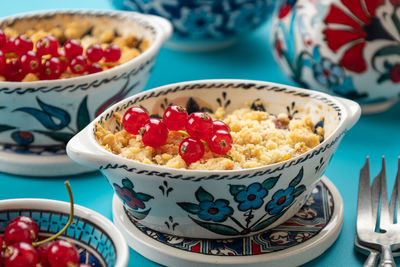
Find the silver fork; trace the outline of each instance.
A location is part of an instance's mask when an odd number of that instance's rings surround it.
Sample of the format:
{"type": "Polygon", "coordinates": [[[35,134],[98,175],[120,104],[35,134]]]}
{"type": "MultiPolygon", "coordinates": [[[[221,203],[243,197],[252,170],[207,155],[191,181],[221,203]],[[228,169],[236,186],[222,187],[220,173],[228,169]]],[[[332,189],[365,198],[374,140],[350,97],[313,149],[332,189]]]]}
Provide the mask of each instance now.
{"type": "MultiPolygon", "coordinates": [[[[396,203],[399,198],[399,175],[397,176],[391,200],[390,209],[388,203],[386,174],[385,159],[382,157],[382,168],[379,174],[375,177],[371,188],[370,180],[369,157],[360,172],[357,211],[357,234],[359,242],[363,245],[381,252],[381,258],[379,266],[396,266],[393,259],[392,252],[392,245],[396,245],[400,244],[400,227],[394,224],[394,218],[396,203]]],[[[373,266],[372,263],[376,261],[377,253],[371,253],[366,261],[364,266],[373,266]]],[[[396,218],[399,218],[399,211],[396,218]]]]}

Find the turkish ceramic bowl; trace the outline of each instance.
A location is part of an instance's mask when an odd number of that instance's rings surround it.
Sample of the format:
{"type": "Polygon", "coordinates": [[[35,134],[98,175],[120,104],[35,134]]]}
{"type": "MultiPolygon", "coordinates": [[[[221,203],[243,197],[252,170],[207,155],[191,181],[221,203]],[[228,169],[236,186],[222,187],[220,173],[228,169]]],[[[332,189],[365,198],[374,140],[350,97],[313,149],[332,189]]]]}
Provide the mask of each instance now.
{"type": "MultiPolygon", "coordinates": [[[[80,255],[80,263],[85,263],[95,267],[123,267],[127,266],[129,257],[129,252],[127,244],[123,236],[110,220],[96,212],[87,208],[75,204],[73,222],[59,238],[60,239],[68,240],[76,246],[80,255]]],[[[23,198],[19,199],[0,200],[0,233],[3,233],[9,221],[18,216],[29,216],[35,220],[39,226],[39,236],[44,237],[49,237],[56,233],[64,227],[68,220],[70,211],[70,203],[61,201],[46,199],[23,198]]]]}
{"type": "Polygon", "coordinates": [[[267,82],[243,80],[200,80],[168,85],[147,91],[128,98],[107,109],[81,132],[71,139],[67,146],[67,153],[71,159],[81,164],[97,168],[108,180],[132,219],[154,230],[178,236],[201,238],[230,238],[255,234],[282,223],[295,214],[303,204],[326,168],[343,135],[353,126],[360,116],[360,106],[353,101],[333,97],[326,94],[267,82]],[[200,110],[214,111],[221,106],[225,107],[227,114],[248,103],[257,110],[266,110],[271,114],[286,113],[294,118],[309,115],[314,123],[324,128],[324,141],[306,153],[282,162],[255,168],[235,170],[220,170],[216,171],[177,169],[145,164],[118,156],[109,152],[97,143],[95,136],[95,122],[111,128],[119,127],[112,114],[122,113],[130,107],[138,105],[145,107],[152,115],[162,115],[164,108],[172,103],[187,107],[188,113],[200,110]],[[239,193],[246,198],[237,197],[239,193]]]}
{"type": "Polygon", "coordinates": [[[11,27],[21,32],[31,29],[38,23],[45,24],[49,27],[73,20],[78,23],[83,21],[104,26],[104,30],[113,29],[122,34],[131,34],[149,42],[149,48],[134,59],[110,69],[97,73],[68,79],[46,80],[31,82],[0,82],[0,146],[9,150],[16,151],[46,149],[54,151],[58,149],[65,151],[65,145],[72,136],[81,130],[92,120],[110,105],[117,102],[125,97],[141,91],[145,86],[159,49],[171,33],[172,27],[167,20],[155,16],[138,14],[133,12],[111,11],[50,11],[31,13],[0,19],[0,28],[11,27]]]}
{"type": "Polygon", "coordinates": [[[382,112],[397,102],[400,92],[400,60],[398,56],[400,52],[400,44],[399,40],[400,28],[399,1],[387,0],[374,1],[360,0],[349,1],[339,0],[318,0],[314,1],[302,0],[282,0],[278,6],[274,16],[271,34],[275,57],[285,73],[302,87],[321,90],[357,101],[361,104],[364,113],[382,112]]]}
{"type": "Polygon", "coordinates": [[[251,32],[264,22],[272,12],[272,8],[274,1],[260,0],[228,0],[224,1],[200,0],[112,0],[113,4],[117,8],[136,11],[147,14],[155,14],[163,17],[169,20],[173,25],[174,29],[174,33],[171,39],[167,42],[167,46],[174,49],[192,51],[211,50],[225,47],[247,34],[251,32]]]}

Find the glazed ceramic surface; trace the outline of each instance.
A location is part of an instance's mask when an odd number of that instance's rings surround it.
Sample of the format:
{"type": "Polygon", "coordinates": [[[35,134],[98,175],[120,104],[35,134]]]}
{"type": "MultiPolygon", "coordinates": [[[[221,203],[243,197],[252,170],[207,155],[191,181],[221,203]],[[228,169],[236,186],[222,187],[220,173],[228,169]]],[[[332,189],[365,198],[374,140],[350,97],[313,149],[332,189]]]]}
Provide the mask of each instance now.
{"type": "MultiPolygon", "coordinates": [[[[119,230],[105,217],[93,211],[75,204],[73,221],[65,233],[58,238],[70,241],[78,248],[80,263],[85,263],[95,267],[126,267],[129,256],[126,242],[119,230]]],[[[18,216],[29,216],[35,220],[39,226],[39,236],[47,237],[56,233],[64,227],[68,220],[70,209],[70,204],[66,202],[43,199],[10,199],[0,201],[0,232],[3,233],[9,221],[18,216]]]]}
{"type": "Polygon", "coordinates": [[[32,13],[1,19],[0,24],[1,28],[8,26],[23,31],[32,28],[34,24],[39,22],[48,25],[56,25],[72,19],[77,22],[82,21],[88,21],[97,25],[103,25],[105,29],[114,29],[122,34],[131,33],[150,42],[149,48],[137,57],[126,63],[98,73],[74,78],[58,80],[29,82],[0,82],[0,149],[20,153],[30,154],[49,153],[56,154],[65,153],[65,145],[72,136],[84,128],[88,123],[105,110],[109,106],[128,96],[138,92],[144,88],[161,45],[171,34],[171,25],[163,18],[129,12],[101,11],[50,11],[46,12],[32,13]]]}
{"type": "Polygon", "coordinates": [[[258,168],[224,171],[206,171],[174,169],[144,164],[117,156],[107,151],[98,144],[94,136],[95,128],[93,122],[67,144],[67,152],[71,159],[81,164],[97,168],[106,176],[116,193],[124,203],[132,218],[136,218],[142,224],[154,230],[179,236],[208,238],[235,237],[251,235],[265,230],[283,222],[294,215],[304,203],[327,166],[332,155],[346,131],[350,129],[361,115],[359,105],[350,100],[334,98],[325,94],[266,82],[242,80],[204,80],[168,85],[139,94],[122,101],[103,112],[95,121],[118,130],[122,126],[114,120],[114,113],[122,113],[131,106],[140,105],[146,108],[151,114],[160,116],[168,105],[173,103],[186,107],[189,113],[201,110],[210,112],[223,105],[228,113],[249,103],[254,110],[266,110],[274,115],[285,111],[293,118],[309,115],[314,123],[324,128],[325,135],[322,143],[306,153],[286,161],[258,168]],[[242,198],[238,195],[251,196],[242,198]]]}
{"type": "Polygon", "coordinates": [[[318,256],[331,246],[338,236],[342,227],[343,215],[343,203],[340,194],[328,178],[323,177],[313,190],[310,196],[300,210],[291,218],[280,225],[259,234],[247,237],[231,239],[200,239],[184,238],[158,232],[142,225],[134,219],[130,219],[129,214],[124,208],[118,197],[114,196],[113,205],[113,216],[115,224],[119,228],[126,238],[129,246],[151,260],[167,266],[215,266],[227,265],[232,266],[298,266],[318,256]]]}
{"type": "Polygon", "coordinates": [[[132,10],[148,14],[155,14],[167,18],[174,25],[174,35],[167,44],[170,48],[175,48],[183,50],[206,50],[223,47],[237,39],[242,35],[250,32],[264,22],[273,9],[274,0],[222,0],[218,1],[206,0],[112,0],[114,6],[127,10],[132,10]]]}
{"type": "Polygon", "coordinates": [[[303,87],[312,89],[321,90],[355,100],[363,105],[363,112],[377,112],[385,110],[396,102],[400,94],[400,14],[400,2],[393,0],[356,0],[352,1],[340,0],[318,0],[314,1],[302,0],[283,0],[278,6],[275,13],[271,36],[275,57],[286,74],[303,87]]]}

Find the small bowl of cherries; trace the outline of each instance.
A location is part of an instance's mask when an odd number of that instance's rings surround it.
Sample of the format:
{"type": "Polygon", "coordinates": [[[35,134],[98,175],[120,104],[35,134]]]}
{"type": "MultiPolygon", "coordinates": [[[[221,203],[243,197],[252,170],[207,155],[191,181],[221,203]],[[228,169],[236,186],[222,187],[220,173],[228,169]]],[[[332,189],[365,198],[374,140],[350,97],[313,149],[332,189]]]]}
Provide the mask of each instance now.
{"type": "Polygon", "coordinates": [[[70,195],[71,203],[46,199],[9,199],[0,201],[0,241],[1,247],[0,266],[9,267],[93,267],[107,266],[122,267],[127,265],[129,256],[128,247],[122,235],[107,218],[91,210],[73,203],[72,196],[68,183],[66,183],[70,195]]]}

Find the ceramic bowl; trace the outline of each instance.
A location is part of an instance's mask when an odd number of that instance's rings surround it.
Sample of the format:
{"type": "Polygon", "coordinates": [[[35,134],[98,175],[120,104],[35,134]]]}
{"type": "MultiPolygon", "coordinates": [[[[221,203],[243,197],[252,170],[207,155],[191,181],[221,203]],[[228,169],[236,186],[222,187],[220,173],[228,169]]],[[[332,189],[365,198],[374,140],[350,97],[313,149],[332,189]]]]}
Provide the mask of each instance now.
{"type": "Polygon", "coordinates": [[[149,14],[155,14],[164,17],[173,23],[174,31],[173,37],[167,42],[167,46],[174,49],[192,51],[211,50],[225,47],[249,33],[263,23],[271,12],[274,1],[264,0],[226,0],[222,1],[204,0],[112,0],[115,7],[139,12],[149,14]]]}
{"type": "Polygon", "coordinates": [[[321,90],[357,101],[362,105],[363,112],[367,113],[382,112],[397,102],[400,92],[400,57],[400,45],[399,40],[400,28],[399,1],[378,1],[356,0],[352,1],[336,0],[318,0],[314,1],[302,0],[285,0],[280,3],[275,12],[271,34],[275,57],[286,74],[303,87],[321,90]]]}
{"type": "MultiPolygon", "coordinates": [[[[74,244],[79,250],[81,263],[86,263],[94,267],[123,267],[127,266],[129,257],[129,252],[127,244],[124,238],[117,228],[113,225],[111,221],[93,210],[75,204],[73,222],[63,234],[58,238],[67,240],[74,244]]],[[[46,199],[23,198],[19,199],[0,200],[0,233],[3,233],[9,221],[18,216],[29,216],[35,220],[39,226],[39,236],[47,237],[56,233],[64,227],[69,218],[70,204],[66,202],[46,199]]]]}
{"type": "Polygon", "coordinates": [[[22,32],[33,28],[36,23],[44,23],[48,26],[60,24],[73,20],[75,22],[89,21],[97,25],[104,25],[104,30],[113,29],[123,34],[131,33],[150,42],[149,48],[135,58],[125,63],[110,69],[97,73],[68,79],[48,80],[29,82],[0,82],[0,148],[14,151],[31,150],[65,150],[65,145],[71,137],[82,129],[109,106],[128,96],[138,92],[144,88],[156,59],[157,54],[164,41],[170,36],[172,28],[167,20],[155,16],[138,14],[133,12],[109,11],[75,11],[50,11],[30,13],[0,19],[0,28],[12,27],[22,32]]]}
{"type": "Polygon", "coordinates": [[[67,146],[67,153],[72,160],[85,165],[98,168],[107,179],[133,219],[154,230],[179,236],[202,238],[227,238],[251,235],[265,230],[281,223],[294,215],[303,204],[326,168],[343,135],[350,129],[360,116],[359,104],[349,100],[336,98],[322,93],[267,82],[243,80],[204,80],[187,82],[163,86],[128,98],[110,107],[70,141],[67,146]],[[314,123],[322,126],[325,131],[324,141],[306,153],[286,161],[261,167],[248,169],[216,171],[175,169],[145,164],[118,156],[107,151],[97,143],[94,135],[96,122],[112,127],[118,127],[113,118],[113,113],[122,113],[128,108],[134,105],[143,106],[154,115],[161,115],[166,105],[172,103],[187,107],[188,113],[205,109],[214,111],[221,106],[225,106],[227,114],[247,103],[252,103],[253,108],[264,109],[273,114],[286,112],[295,117],[309,115],[314,123]],[[257,198],[257,206],[245,201],[240,202],[236,197],[238,193],[252,195],[257,198]],[[265,188],[265,193],[254,193],[253,188],[265,188]]]}

